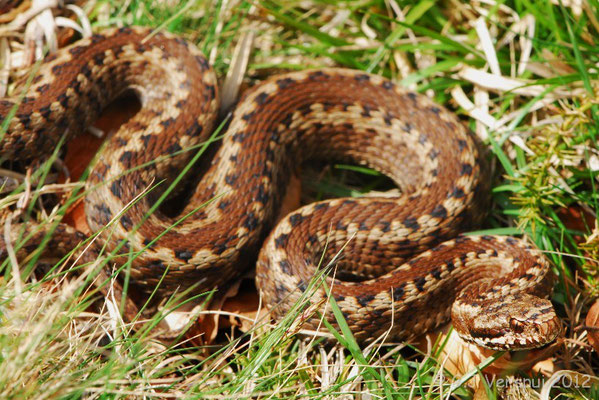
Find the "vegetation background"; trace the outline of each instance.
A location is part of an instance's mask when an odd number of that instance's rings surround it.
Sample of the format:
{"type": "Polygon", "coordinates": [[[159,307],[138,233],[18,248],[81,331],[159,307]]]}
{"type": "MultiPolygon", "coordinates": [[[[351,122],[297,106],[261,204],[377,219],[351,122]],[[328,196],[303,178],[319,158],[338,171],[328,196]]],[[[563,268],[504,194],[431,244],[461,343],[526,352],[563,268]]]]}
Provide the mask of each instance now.
{"type": "MultiPolygon", "coordinates": [[[[275,325],[262,318],[219,308],[199,308],[199,314],[233,316],[235,325],[219,332],[203,326],[215,339],[199,342],[189,335],[175,346],[158,342],[149,327],[134,331],[119,319],[113,302],[107,298],[100,311],[88,306],[100,296],[89,288],[90,273],[77,276],[64,273],[71,260],[62,260],[41,277],[31,274],[36,259],[21,263],[2,259],[4,279],[0,281],[0,399],[130,398],[433,398],[553,398],[598,399],[596,380],[587,377],[599,369],[599,360],[593,350],[596,316],[584,319],[599,291],[596,260],[599,255],[599,232],[596,221],[599,156],[596,143],[598,125],[597,74],[599,59],[599,3],[595,0],[483,0],[468,2],[455,0],[247,1],[93,0],[64,5],[52,0],[23,1],[0,16],[0,96],[18,94],[16,82],[29,76],[33,63],[47,51],[107,26],[142,25],[177,33],[202,49],[219,75],[224,111],[244,88],[272,74],[290,70],[328,66],[341,66],[383,75],[454,110],[488,148],[494,171],[493,204],[483,232],[527,236],[552,259],[559,279],[552,299],[564,322],[565,336],[553,355],[525,355],[544,363],[532,371],[512,359],[486,370],[532,380],[510,378],[510,386],[481,378],[481,370],[500,357],[501,353],[476,362],[464,371],[448,366],[447,340],[419,348],[398,344],[359,348],[347,330],[336,332],[338,346],[325,345],[317,335],[306,341],[293,334],[300,311],[275,325]]],[[[63,217],[78,199],[81,182],[59,182],[51,163],[58,157],[58,148],[51,159],[35,170],[3,169],[4,183],[0,203],[4,233],[16,219],[30,218],[51,223],[63,217]]],[[[374,171],[341,164],[320,168],[303,168],[303,202],[331,196],[358,196],[371,190],[386,189],[388,181],[374,171]]],[[[238,295],[257,300],[244,285],[238,295]]],[[[198,298],[201,305],[215,294],[198,298]]],[[[164,311],[151,320],[157,322],[164,317],[164,311]]]]}

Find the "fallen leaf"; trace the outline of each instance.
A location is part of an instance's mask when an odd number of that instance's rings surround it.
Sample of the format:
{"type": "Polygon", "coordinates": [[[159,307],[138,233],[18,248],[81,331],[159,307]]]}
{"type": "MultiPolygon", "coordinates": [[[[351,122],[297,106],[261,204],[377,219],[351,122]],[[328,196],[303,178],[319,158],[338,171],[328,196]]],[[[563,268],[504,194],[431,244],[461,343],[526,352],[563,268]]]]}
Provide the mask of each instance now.
{"type": "Polygon", "coordinates": [[[590,344],[592,345],[595,351],[599,353],[599,300],[596,300],[594,304],[591,307],[586,317],[585,323],[588,328],[587,330],[590,344]]]}
{"type": "MultiPolygon", "coordinates": [[[[482,362],[497,353],[496,351],[484,348],[468,343],[461,339],[455,330],[449,332],[450,324],[438,331],[427,335],[416,344],[420,350],[428,354],[434,353],[433,343],[446,343],[438,357],[444,368],[455,376],[460,376],[477,369],[482,362]]],[[[507,352],[482,371],[488,382],[492,381],[495,377],[510,374],[517,370],[526,372],[531,370],[539,363],[550,358],[561,344],[559,341],[541,348],[523,351],[507,352]]],[[[483,386],[479,375],[472,378],[467,384],[476,390],[483,386]]]]}
{"type": "MultiPolygon", "coordinates": [[[[78,180],[95,156],[98,150],[106,138],[112,134],[124,123],[139,111],[140,107],[139,101],[131,94],[121,97],[109,105],[100,116],[94,124],[94,130],[105,133],[100,138],[89,130],[72,138],[68,143],[64,160],[64,164],[68,170],[70,175],[69,179],[72,181],[78,180]]],[[[83,200],[78,200],[66,213],[63,221],[84,233],[89,234],[91,233],[86,221],[83,200]]],[[[68,178],[62,174],[59,177],[59,182],[65,182],[68,178]]]]}

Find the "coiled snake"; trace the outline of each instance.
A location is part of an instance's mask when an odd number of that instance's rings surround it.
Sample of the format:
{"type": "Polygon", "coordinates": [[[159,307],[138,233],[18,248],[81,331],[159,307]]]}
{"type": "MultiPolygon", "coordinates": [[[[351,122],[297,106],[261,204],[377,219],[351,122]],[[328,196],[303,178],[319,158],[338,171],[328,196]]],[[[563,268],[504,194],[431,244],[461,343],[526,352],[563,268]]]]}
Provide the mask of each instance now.
{"type": "MultiPolygon", "coordinates": [[[[93,122],[105,105],[129,88],[136,91],[143,108],[108,140],[89,176],[85,208],[91,230],[102,230],[114,217],[115,223],[102,234],[109,250],[126,237],[127,245],[113,261],[119,264],[139,252],[132,265],[131,280],[151,292],[169,269],[159,289],[164,293],[196,284],[196,291],[222,286],[250,265],[264,242],[257,261],[256,283],[265,301],[279,317],[285,314],[307,287],[314,273],[339,253],[334,280],[327,278],[331,291],[358,340],[368,341],[388,330],[391,338],[404,339],[434,328],[452,318],[455,327],[464,339],[496,350],[538,347],[555,339],[560,325],[549,300],[545,300],[551,289],[552,276],[548,262],[539,251],[514,238],[490,236],[458,236],[459,232],[477,225],[484,215],[487,183],[475,141],[454,115],[419,94],[409,92],[378,76],[342,69],[304,71],[275,76],[249,90],[237,104],[219,149],[180,215],[192,215],[181,222],[158,211],[144,218],[160,192],[154,189],[136,202],[136,196],[156,182],[171,182],[194,153],[180,151],[206,140],[214,126],[217,104],[217,81],[205,57],[193,46],[164,32],[148,36],[149,31],[138,28],[122,28],[95,35],[47,57],[22,99],[1,99],[0,116],[4,121],[16,109],[0,146],[0,154],[5,159],[35,159],[53,150],[62,134],[78,132],[93,122]],[[403,195],[327,200],[305,206],[285,217],[270,233],[285,184],[296,165],[314,158],[344,160],[368,166],[387,174],[402,188],[403,195]]],[[[72,228],[59,224],[45,251],[63,255],[83,239],[72,228]]],[[[27,226],[32,239],[16,253],[21,256],[34,250],[44,233],[27,226]]],[[[326,297],[325,289],[318,289],[311,299],[315,303],[326,297]]],[[[315,328],[319,318],[310,316],[305,323],[315,328]]]]}

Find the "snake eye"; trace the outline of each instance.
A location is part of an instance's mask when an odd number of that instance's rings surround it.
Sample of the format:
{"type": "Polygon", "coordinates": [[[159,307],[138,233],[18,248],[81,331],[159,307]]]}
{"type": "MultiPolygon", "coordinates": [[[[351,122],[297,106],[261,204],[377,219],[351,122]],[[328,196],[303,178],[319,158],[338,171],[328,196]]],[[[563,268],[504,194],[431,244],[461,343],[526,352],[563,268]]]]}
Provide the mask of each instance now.
{"type": "Polygon", "coordinates": [[[523,332],[525,327],[523,323],[520,321],[514,318],[513,317],[510,321],[510,327],[512,331],[516,333],[520,333],[523,332]]]}

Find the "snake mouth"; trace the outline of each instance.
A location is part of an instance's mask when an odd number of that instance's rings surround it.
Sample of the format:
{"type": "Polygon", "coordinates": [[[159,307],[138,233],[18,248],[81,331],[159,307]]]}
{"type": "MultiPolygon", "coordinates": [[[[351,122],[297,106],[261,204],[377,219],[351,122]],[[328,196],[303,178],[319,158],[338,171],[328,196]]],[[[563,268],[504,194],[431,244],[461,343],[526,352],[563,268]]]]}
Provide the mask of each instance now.
{"type": "Polygon", "coordinates": [[[461,335],[464,340],[482,347],[497,351],[507,351],[514,352],[531,350],[544,349],[552,345],[562,331],[562,326],[560,320],[555,316],[551,319],[542,323],[534,325],[534,329],[520,324],[510,324],[511,326],[517,325],[517,330],[511,329],[500,330],[492,332],[488,331],[484,333],[471,333],[467,335],[461,335]]]}

